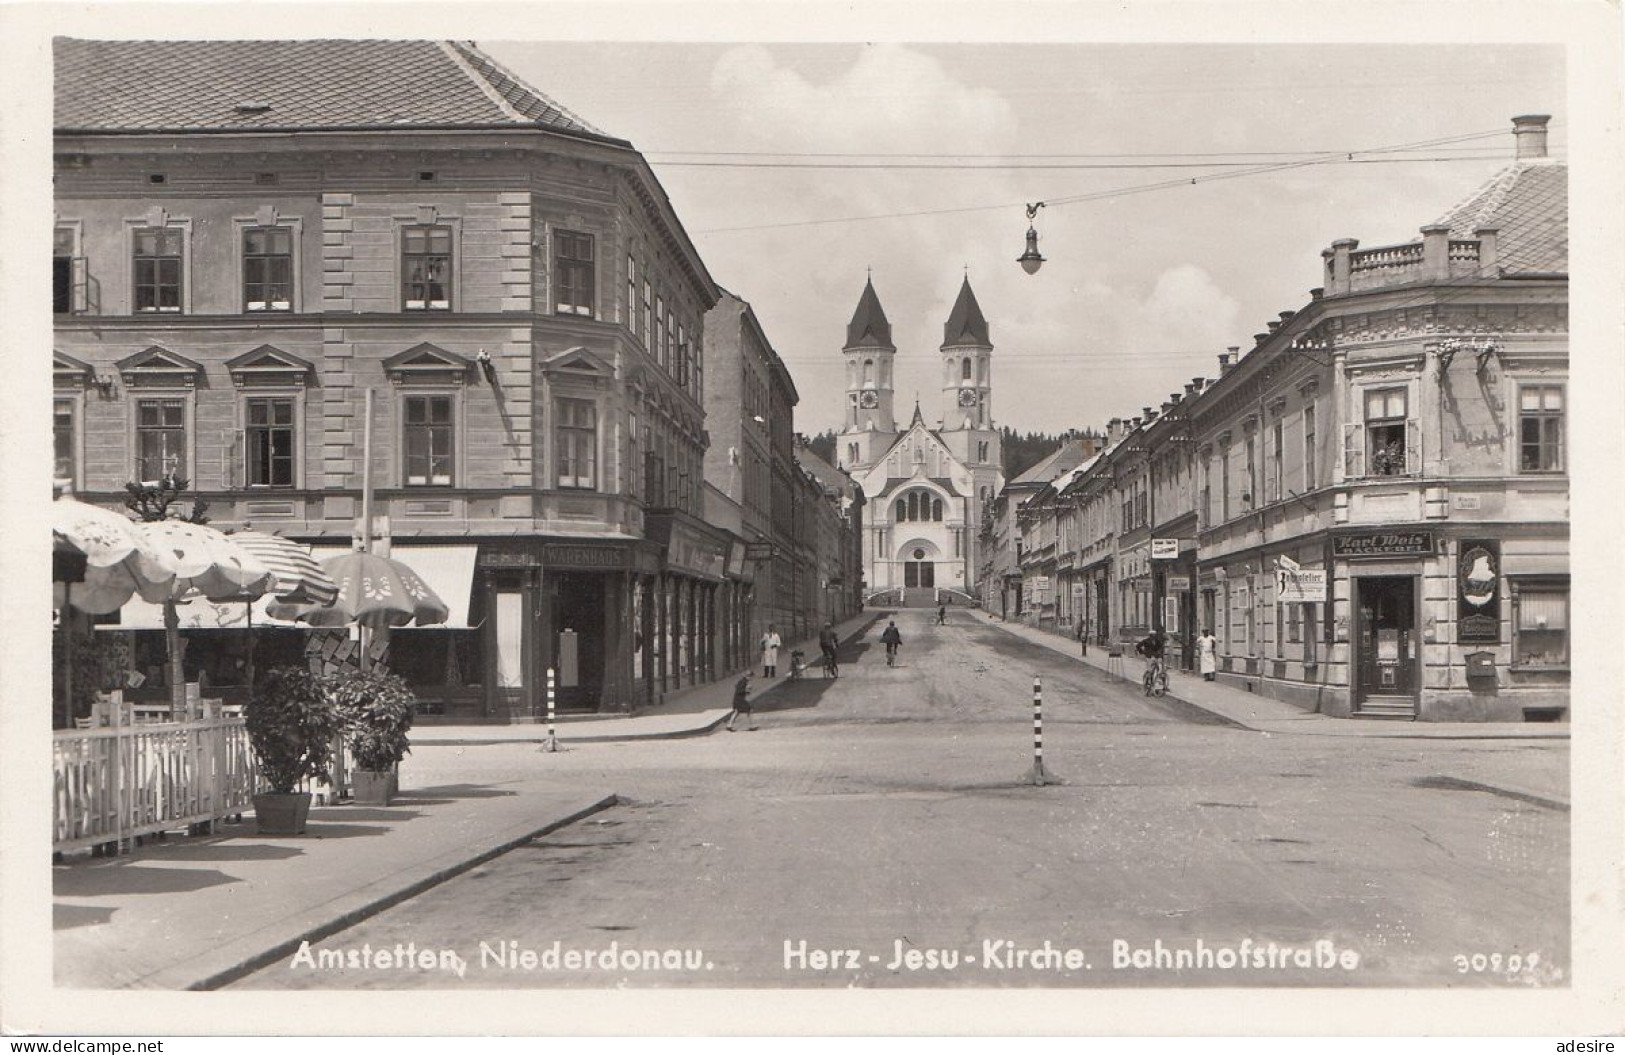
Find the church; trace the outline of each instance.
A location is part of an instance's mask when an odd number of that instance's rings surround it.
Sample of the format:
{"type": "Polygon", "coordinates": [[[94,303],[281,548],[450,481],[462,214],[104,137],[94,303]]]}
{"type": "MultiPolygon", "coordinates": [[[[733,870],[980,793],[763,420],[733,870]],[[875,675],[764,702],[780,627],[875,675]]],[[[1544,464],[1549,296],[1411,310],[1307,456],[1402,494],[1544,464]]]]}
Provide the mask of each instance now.
{"type": "Polygon", "coordinates": [[[900,430],[895,414],[894,361],[897,352],[890,325],[871,280],[867,282],[848,327],[845,347],[846,409],[836,456],[865,492],[866,506],[863,558],[867,597],[911,604],[969,603],[973,592],[977,539],[983,510],[991,505],[1003,486],[1000,438],[991,417],[991,333],[966,277],[947,321],[940,350],[941,390],[940,421],[928,426],[917,399],[908,425],[900,430]]]}

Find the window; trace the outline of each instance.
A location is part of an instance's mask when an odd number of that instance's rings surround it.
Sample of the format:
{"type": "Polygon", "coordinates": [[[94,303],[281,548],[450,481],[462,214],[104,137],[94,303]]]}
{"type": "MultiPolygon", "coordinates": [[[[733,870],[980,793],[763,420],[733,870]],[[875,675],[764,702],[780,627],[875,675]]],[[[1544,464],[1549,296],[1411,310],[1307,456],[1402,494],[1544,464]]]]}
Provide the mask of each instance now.
{"type": "Polygon", "coordinates": [[[1246,474],[1246,489],[1242,500],[1250,505],[1258,505],[1261,498],[1257,484],[1256,437],[1250,432],[1245,440],[1246,474]]]}
{"type": "Polygon", "coordinates": [[[295,434],[293,398],[257,398],[246,400],[247,485],[251,487],[292,487],[294,482],[295,434]]]}
{"type": "Polygon", "coordinates": [[[148,398],[137,400],[136,475],[140,481],[158,481],[170,475],[183,477],[187,474],[185,400],[181,398],[148,398]]]}
{"type": "Polygon", "coordinates": [[[646,350],[654,351],[653,339],[654,327],[652,283],[646,278],[642,281],[641,302],[641,310],[643,317],[643,322],[641,332],[641,339],[646,350]]]}
{"type": "Polygon", "coordinates": [[[1304,425],[1304,447],[1303,451],[1304,485],[1306,491],[1313,491],[1318,485],[1316,449],[1316,414],[1315,405],[1311,402],[1305,406],[1303,419],[1304,425]]]}
{"type": "Polygon", "coordinates": [[[288,311],[292,309],[293,264],[291,229],[286,227],[246,228],[243,249],[244,305],[247,312],[274,311],[288,311]]]}
{"type": "MultiPolygon", "coordinates": [[[[557,485],[562,488],[591,489],[596,488],[596,405],[592,400],[561,398],[556,403],[557,485]]],[[[670,486],[668,491],[675,495],[676,486],[670,486]]],[[[671,469],[674,474],[677,468],[674,464],[671,469]]]]}
{"type": "Polygon", "coordinates": [[[556,313],[593,316],[595,290],[593,256],[594,248],[592,235],[559,230],[555,235],[556,283],[556,313]]]}
{"type": "Polygon", "coordinates": [[[943,520],[943,502],[939,499],[932,499],[932,520],[939,522],[943,520]]]}
{"type": "Polygon", "coordinates": [[[895,511],[894,520],[898,522],[908,521],[908,508],[904,499],[900,498],[895,502],[895,511]]]}
{"type": "Polygon", "coordinates": [[[664,319],[664,344],[663,359],[669,372],[675,377],[680,370],[677,328],[674,313],[668,306],[664,319]]]}
{"type": "Polygon", "coordinates": [[[638,497],[640,492],[638,476],[641,464],[639,423],[637,413],[629,413],[629,421],[627,435],[628,445],[627,449],[628,455],[625,469],[629,494],[634,497],[638,497]]]}
{"type": "Polygon", "coordinates": [[[1226,438],[1220,450],[1221,480],[1220,492],[1221,496],[1221,518],[1224,522],[1229,520],[1231,507],[1230,494],[1230,454],[1228,437],[1226,438]]]}
{"type": "Polygon", "coordinates": [[[676,339],[678,354],[678,383],[686,388],[691,384],[690,361],[690,350],[687,343],[686,327],[679,324],[676,333],[676,339]]]}
{"type": "Polygon", "coordinates": [[[962,359],[961,380],[972,380],[972,363],[969,358],[962,359]]]}
{"type": "Polygon", "coordinates": [[[134,233],[133,305],[137,313],[177,313],[182,311],[183,249],[184,231],[179,228],[139,228],[134,233]]]}
{"type": "Polygon", "coordinates": [[[1407,392],[1402,388],[1367,391],[1365,398],[1365,422],[1367,441],[1367,471],[1372,476],[1387,476],[1402,475],[1406,472],[1407,410],[1407,392]]]}
{"type": "Polygon", "coordinates": [[[1542,385],[1520,387],[1520,472],[1559,472],[1563,470],[1563,387],[1542,385]]]}
{"type": "Polygon", "coordinates": [[[1303,629],[1303,662],[1307,665],[1315,664],[1317,660],[1317,612],[1315,603],[1304,603],[1302,607],[1303,629]]]}
{"type": "Polygon", "coordinates": [[[75,232],[72,227],[57,227],[53,235],[53,313],[64,314],[73,312],[73,276],[75,232]]]}
{"type": "Polygon", "coordinates": [[[870,385],[874,379],[874,361],[871,359],[866,359],[863,364],[862,382],[866,386],[870,385]]]}
{"type": "Polygon", "coordinates": [[[454,410],[452,396],[406,396],[403,401],[404,418],[405,482],[407,486],[450,486],[453,482],[454,450],[454,410]]]}
{"type": "Polygon", "coordinates": [[[56,399],[54,403],[53,431],[54,437],[54,480],[72,483],[77,481],[77,468],[74,401],[70,399],[56,399]]]}
{"type": "Polygon", "coordinates": [[[1271,443],[1270,496],[1271,500],[1278,501],[1283,497],[1284,477],[1284,423],[1278,419],[1274,424],[1271,443]]]}
{"type": "Polygon", "coordinates": [[[653,322],[653,346],[651,350],[662,369],[669,369],[669,343],[667,339],[666,322],[666,315],[663,297],[656,296],[653,322]]]}
{"type": "Polygon", "coordinates": [[[626,260],[627,274],[626,317],[629,330],[635,339],[639,334],[638,319],[639,312],[638,303],[638,272],[636,259],[629,253],[626,260]]]}
{"type": "Polygon", "coordinates": [[[980,441],[978,444],[978,460],[981,462],[987,462],[989,455],[989,443],[986,441],[980,441]]]}
{"type": "Polygon", "coordinates": [[[853,442],[848,444],[848,461],[850,465],[857,465],[859,458],[859,443],[853,442]]]}
{"type": "Polygon", "coordinates": [[[1568,664],[1568,639],[1569,589],[1567,581],[1544,583],[1514,582],[1513,587],[1514,650],[1513,664],[1518,667],[1541,668],[1566,668],[1568,664]]]}
{"type": "Polygon", "coordinates": [[[404,228],[402,235],[403,308],[407,311],[437,311],[450,310],[450,294],[452,278],[452,229],[445,226],[417,226],[404,228]]]}

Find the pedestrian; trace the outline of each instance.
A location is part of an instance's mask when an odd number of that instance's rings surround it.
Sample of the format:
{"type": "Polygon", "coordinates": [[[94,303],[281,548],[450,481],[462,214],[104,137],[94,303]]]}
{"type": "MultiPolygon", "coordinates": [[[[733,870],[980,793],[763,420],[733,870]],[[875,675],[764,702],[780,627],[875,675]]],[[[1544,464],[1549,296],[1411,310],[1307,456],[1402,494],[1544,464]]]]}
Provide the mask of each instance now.
{"type": "Polygon", "coordinates": [[[820,647],[824,661],[824,672],[826,677],[834,677],[838,669],[837,655],[839,640],[832,623],[827,621],[820,633],[820,647]]]}
{"type": "Polygon", "coordinates": [[[1216,673],[1216,659],[1217,642],[1210,628],[1204,628],[1197,642],[1199,653],[1200,670],[1205,681],[1214,682],[1216,673]]]}
{"type": "Polygon", "coordinates": [[[888,666],[895,665],[896,654],[902,642],[901,636],[895,624],[895,619],[889,619],[887,627],[880,638],[885,648],[888,666]]]}
{"type": "Polygon", "coordinates": [[[939,605],[939,608],[937,616],[937,625],[945,625],[946,617],[946,605],[939,605]]]}
{"type": "Polygon", "coordinates": [[[1081,655],[1086,658],[1088,650],[1088,626],[1086,621],[1081,616],[1077,622],[1076,635],[1081,647],[1081,655]]]}
{"type": "MultiPolygon", "coordinates": [[[[731,711],[728,717],[725,729],[730,732],[735,731],[735,722],[741,715],[745,716],[746,720],[753,723],[753,717],[749,698],[750,678],[750,671],[745,671],[735,684],[731,711]]],[[[755,731],[758,727],[754,724],[750,724],[747,731],[755,731]]]]}
{"type": "Polygon", "coordinates": [[[782,641],[775,625],[770,623],[760,643],[763,669],[765,678],[775,678],[778,654],[782,641]]]}

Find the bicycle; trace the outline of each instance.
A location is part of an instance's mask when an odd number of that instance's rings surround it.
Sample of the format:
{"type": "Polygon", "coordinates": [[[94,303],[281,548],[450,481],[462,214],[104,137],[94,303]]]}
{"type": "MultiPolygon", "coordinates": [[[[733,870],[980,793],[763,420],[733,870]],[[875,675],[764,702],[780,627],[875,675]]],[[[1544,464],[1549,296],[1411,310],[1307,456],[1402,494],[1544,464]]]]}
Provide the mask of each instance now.
{"type": "Polygon", "coordinates": [[[888,644],[886,647],[886,662],[888,667],[894,667],[898,649],[896,645],[888,644]]]}
{"type": "Polygon", "coordinates": [[[837,654],[832,650],[824,652],[823,669],[824,677],[828,679],[834,679],[839,677],[839,667],[837,654]]]}
{"type": "Polygon", "coordinates": [[[1144,688],[1147,696],[1158,697],[1165,695],[1168,689],[1168,677],[1166,667],[1161,657],[1151,659],[1143,679],[1144,688]]]}

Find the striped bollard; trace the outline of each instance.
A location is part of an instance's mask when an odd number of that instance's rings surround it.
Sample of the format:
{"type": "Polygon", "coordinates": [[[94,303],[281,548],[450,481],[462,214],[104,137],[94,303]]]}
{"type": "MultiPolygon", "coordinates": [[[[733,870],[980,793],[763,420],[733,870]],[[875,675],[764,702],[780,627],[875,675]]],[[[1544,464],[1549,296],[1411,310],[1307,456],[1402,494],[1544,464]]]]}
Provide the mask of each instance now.
{"type": "Polygon", "coordinates": [[[551,667],[547,669],[546,680],[546,695],[548,734],[542,746],[544,752],[556,752],[560,750],[555,729],[555,671],[551,667]]]}
{"type": "Polygon", "coordinates": [[[1034,758],[1032,767],[1024,782],[1037,786],[1042,786],[1061,783],[1059,779],[1046,771],[1043,761],[1042,707],[1042,685],[1040,676],[1035,674],[1033,684],[1033,714],[1034,758]]]}

